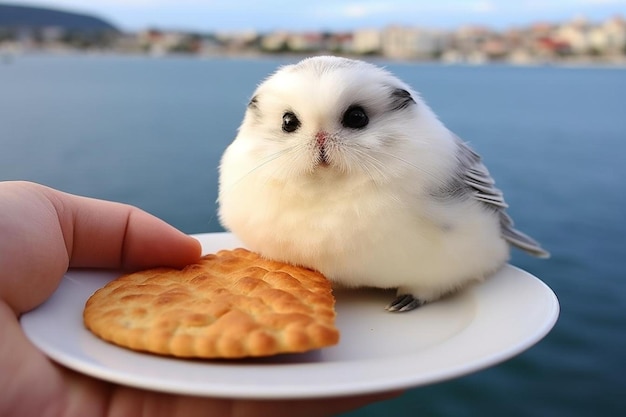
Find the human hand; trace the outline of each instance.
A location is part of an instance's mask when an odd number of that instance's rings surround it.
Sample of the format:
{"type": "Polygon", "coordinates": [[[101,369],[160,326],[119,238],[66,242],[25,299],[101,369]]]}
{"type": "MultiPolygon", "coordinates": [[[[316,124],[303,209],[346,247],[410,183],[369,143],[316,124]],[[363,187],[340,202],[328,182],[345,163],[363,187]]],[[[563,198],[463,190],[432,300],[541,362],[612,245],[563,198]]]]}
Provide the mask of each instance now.
{"type": "Polygon", "coordinates": [[[380,394],[345,398],[283,401],[233,400],[175,395],[148,391],[113,384],[76,373],[52,362],[28,340],[22,331],[18,321],[19,315],[38,306],[52,294],[69,267],[92,267],[134,270],[157,266],[181,267],[198,260],[201,249],[198,241],[180,232],[158,219],[132,206],[71,195],[36,184],[25,182],[0,182],[0,326],[2,336],[0,340],[0,416],[94,416],[148,416],[275,417],[290,416],[313,417],[330,416],[398,395],[380,394]]]}

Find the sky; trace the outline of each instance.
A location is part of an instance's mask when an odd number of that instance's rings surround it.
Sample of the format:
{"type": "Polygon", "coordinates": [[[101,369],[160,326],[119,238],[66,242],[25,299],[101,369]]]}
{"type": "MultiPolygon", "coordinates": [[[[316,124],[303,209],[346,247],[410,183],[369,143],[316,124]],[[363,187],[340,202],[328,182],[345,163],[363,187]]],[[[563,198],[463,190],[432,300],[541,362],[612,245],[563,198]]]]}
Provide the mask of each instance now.
{"type": "Polygon", "coordinates": [[[0,0],[0,3],[54,7],[69,11],[93,14],[107,20],[125,31],[134,31],[151,28],[208,32],[255,30],[259,31],[288,30],[306,31],[311,30],[345,31],[360,28],[380,28],[392,24],[419,26],[428,28],[451,29],[470,24],[486,25],[498,29],[515,26],[519,27],[538,21],[559,23],[584,15],[591,21],[600,21],[618,14],[626,19],[626,0],[363,0],[359,1],[319,0],[299,1],[293,0],[63,0],[0,0]]]}

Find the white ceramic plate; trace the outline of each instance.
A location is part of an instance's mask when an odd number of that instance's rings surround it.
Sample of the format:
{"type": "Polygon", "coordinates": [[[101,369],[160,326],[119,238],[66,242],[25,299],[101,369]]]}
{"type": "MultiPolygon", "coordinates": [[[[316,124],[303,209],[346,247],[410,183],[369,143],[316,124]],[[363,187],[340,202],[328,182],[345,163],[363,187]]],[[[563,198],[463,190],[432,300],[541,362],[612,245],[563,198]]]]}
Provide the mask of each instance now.
{"type": "MultiPolygon", "coordinates": [[[[553,292],[537,278],[517,268],[507,266],[494,277],[457,295],[407,313],[393,314],[385,311],[384,307],[394,296],[393,291],[357,290],[336,292],[337,323],[341,333],[341,341],[337,346],[303,354],[285,355],[261,359],[233,361],[184,360],[134,352],[101,341],[82,326],[82,312],[84,303],[93,292],[118,275],[114,272],[77,270],[69,271],[52,297],[38,308],[22,317],[21,324],[28,337],[52,359],[72,369],[101,379],[131,386],[166,392],[219,397],[277,399],[326,397],[387,391],[424,385],[468,374],[506,360],[532,346],[550,331],[559,315],[559,304],[553,292]]],[[[196,235],[206,253],[239,246],[238,241],[229,233],[196,235]]]]}

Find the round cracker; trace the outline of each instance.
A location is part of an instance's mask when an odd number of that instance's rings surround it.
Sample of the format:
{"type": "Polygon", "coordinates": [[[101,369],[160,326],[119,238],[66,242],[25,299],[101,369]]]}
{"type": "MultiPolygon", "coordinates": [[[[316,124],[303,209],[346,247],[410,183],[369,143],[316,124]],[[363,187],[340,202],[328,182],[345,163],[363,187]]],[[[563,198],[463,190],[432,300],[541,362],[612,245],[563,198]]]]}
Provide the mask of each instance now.
{"type": "Polygon", "coordinates": [[[330,283],[322,274],[311,270],[261,258],[258,254],[240,248],[206,255],[197,263],[180,270],[169,268],[155,268],[124,275],[110,282],[91,296],[86,303],[83,316],[86,327],[102,339],[130,349],[165,355],[193,358],[238,358],[302,352],[337,344],[339,339],[339,332],[335,325],[334,299],[330,283]]]}

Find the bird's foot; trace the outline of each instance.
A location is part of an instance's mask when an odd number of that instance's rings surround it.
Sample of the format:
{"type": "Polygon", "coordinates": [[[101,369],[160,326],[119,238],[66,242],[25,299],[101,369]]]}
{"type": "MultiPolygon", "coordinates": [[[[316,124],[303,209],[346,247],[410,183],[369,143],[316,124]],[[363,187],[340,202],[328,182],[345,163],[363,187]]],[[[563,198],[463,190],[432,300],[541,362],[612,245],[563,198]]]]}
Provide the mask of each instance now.
{"type": "Polygon", "coordinates": [[[410,294],[404,294],[396,297],[390,304],[385,307],[386,310],[390,312],[405,312],[413,310],[419,307],[425,303],[417,298],[410,294]]]}

